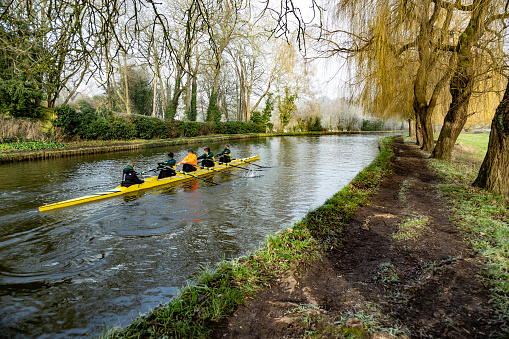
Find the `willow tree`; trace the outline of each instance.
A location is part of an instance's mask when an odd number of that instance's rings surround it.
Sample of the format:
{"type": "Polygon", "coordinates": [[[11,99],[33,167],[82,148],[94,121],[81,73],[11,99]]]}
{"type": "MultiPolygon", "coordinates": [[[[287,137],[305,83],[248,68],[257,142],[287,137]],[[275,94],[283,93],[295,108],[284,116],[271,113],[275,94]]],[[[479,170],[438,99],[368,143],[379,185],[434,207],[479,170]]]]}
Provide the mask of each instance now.
{"type": "Polygon", "coordinates": [[[497,108],[491,124],[491,128],[488,149],[476,179],[472,185],[487,189],[493,192],[509,197],[509,86],[507,86],[502,100],[497,108]]]}
{"type": "Polygon", "coordinates": [[[469,105],[475,84],[479,79],[479,74],[485,74],[489,72],[489,68],[497,68],[501,65],[489,65],[488,70],[481,68],[483,59],[487,58],[499,48],[502,37],[499,31],[499,21],[508,16],[507,9],[502,3],[496,0],[473,0],[470,5],[462,5],[457,2],[454,6],[461,11],[468,12],[470,18],[468,23],[459,36],[457,43],[452,46],[455,59],[454,72],[449,84],[449,89],[452,99],[437,142],[431,157],[444,160],[450,160],[453,147],[469,116],[469,105]]]}
{"type": "Polygon", "coordinates": [[[445,5],[441,0],[424,0],[412,1],[394,0],[390,1],[376,0],[365,2],[351,0],[333,1],[337,10],[337,16],[348,23],[347,27],[326,29],[319,39],[326,42],[322,53],[347,55],[355,61],[353,84],[360,89],[360,97],[365,107],[374,115],[385,118],[393,117],[408,118],[415,117],[417,129],[417,141],[425,151],[433,150],[433,129],[431,117],[438,103],[438,99],[450,75],[450,69],[445,61],[450,53],[445,43],[450,35],[453,10],[451,4],[445,5]]]}

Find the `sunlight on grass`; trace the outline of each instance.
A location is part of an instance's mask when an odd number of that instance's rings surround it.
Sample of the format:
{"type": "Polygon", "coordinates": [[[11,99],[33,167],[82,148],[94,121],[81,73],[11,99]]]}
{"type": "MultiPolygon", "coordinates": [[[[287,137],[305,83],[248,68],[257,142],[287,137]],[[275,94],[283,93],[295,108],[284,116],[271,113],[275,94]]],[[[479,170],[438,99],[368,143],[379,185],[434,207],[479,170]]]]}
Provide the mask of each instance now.
{"type": "Polygon", "coordinates": [[[484,157],[487,151],[488,144],[489,140],[489,132],[479,133],[469,133],[463,132],[458,136],[457,142],[468,147],[475,149],[476,154],[480,157],[484,157]]]}
{"type": "Polygon", "coordinates": [[[422,235],[428,231],[429,231],[429,227],[426,226],[429,224],[430,218],[427,216],[417,216],[415,217],[408,218],[404,220],[398,226],[398,230],[391,237],[397,240],[413,240],[418,239],[422,235]]]}
{"type": "MultiPolygon", "coordinates": [[[[451,163],[434,160],[430,160],[430,165],[445,178],[446,182],[438,186],[439,192],[453,204],[454,220],[456,224],[470,243],[472,247],[484,257],[485,266],[482,275],[490,285],[493,292],[492,297],[493,303],[498,311],[501,318],[509,320],[509,201],[500,196],[495,195],[483,190],[472,187],[471,183],[476,177],[482,158],[476,163],[472,163],[466,150],[458,150],[453,153],[453,158],[451,163]]],[[[476,138],[470,138],[470,133],[467,137],[475,148],[480,149],[484,143],[483,138],[488,138],[487,134],[476,138]]]]}

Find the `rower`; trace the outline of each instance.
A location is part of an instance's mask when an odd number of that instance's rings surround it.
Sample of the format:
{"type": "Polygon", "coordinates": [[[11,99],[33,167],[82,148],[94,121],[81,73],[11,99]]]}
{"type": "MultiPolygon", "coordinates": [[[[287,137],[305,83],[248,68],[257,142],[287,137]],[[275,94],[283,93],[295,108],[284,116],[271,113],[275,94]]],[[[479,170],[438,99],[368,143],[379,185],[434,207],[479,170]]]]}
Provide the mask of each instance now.
{"type": "Polygon", "coordinates": [[[175,168],[176,170],[176,161],[174,158],[174,154],[175,153],[171,152],[167,154],[169,158],[166,161],[158,163],[158,169],[161,169],[158,176],[158,179],[174,176],[176,175],[175,168]]]}
{"type": "Polygon", "coordinates": [[[214,154],[211,152],[209,147],[205,147],[204,150],[205,153],[200,156],[197,158],[198,160],[203,159],[201,163],[201,166],[204,167],[214,167],[215,163],[214,162],[214,154]]]}
{"type": "Polygon", "coordinates": [[[219,158],[219,162],[224,163],[232,162],[231,161],[231,154],[230,147],[227,143],[227,145],[225,145],[225,149],[223,151],[218,154],[218,156],[222,156],[219,158]]]}
{"type": "Polygon", "coordinates": [[[183,171],[186,172],[191,172],[196,171],[197,162],[197,158],[192,148],[188,149],[188,154],[182,161],[177,164],[177,166],[183,164],[183,171]]]}
{"type": "Polygon", "coordinates": [[[134,170],[135,166],[133,162],[128,162],[126,166],[123,170],[123,177],[122,179],[121,186],[126,187],[137,184],[141,184],[145,181],[143,180],[142,180],[137,177],[137,173],[134,170]]]}

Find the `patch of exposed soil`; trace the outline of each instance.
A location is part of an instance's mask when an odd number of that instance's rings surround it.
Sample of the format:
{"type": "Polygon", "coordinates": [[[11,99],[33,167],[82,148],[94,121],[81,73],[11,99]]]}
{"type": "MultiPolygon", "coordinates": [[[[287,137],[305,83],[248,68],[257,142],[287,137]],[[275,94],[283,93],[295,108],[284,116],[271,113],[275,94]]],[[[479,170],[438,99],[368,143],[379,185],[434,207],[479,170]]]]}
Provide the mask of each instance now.
{"type": "Polygon", "coordinates": [[[433,188],[441,180],[428,168],[422,155],[415,146],[405,143],[397,137],[392,161],[394,173],[386,178],[369,205],[360,209],[350,224],[344,228],[342,245],[330,251],[322,261],[309,264],[302,264],[280,281],[250,300],[216,328],[214,338],[298,338],[312,334],[321,337],[339,337],[345,327],[362,337],[367,337],[366,331],[355,332],[356,327],[371,326],[371,332],[392,329],[396,335],[410,334],[411,338],[482,338],[497,337],[502,325],[489,305],[490,290],[476,277],[481,269],[480,259],[462,240],[450,219],[449,207],[433,188]],[[419,218],[426,222],[417,238],[394,238],[405,221],[419,218]],[[364,321],[357,325],[359,319],[364,321]]]}

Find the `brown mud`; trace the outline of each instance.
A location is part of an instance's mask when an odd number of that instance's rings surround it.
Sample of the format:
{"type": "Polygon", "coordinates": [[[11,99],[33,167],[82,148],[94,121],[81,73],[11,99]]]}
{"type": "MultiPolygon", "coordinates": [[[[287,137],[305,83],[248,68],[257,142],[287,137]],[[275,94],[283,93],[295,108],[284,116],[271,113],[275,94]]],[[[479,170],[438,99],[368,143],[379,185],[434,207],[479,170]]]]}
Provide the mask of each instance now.
{"type": "Polygon", "coordinates": [[[240,307],[235,314],[216,326],[213,338],[300,338],[304,337],[335,338],[341,337],[368,338],[481,338],[500,337],[503,325],[490,305],[490,289],[478,278],[482,267],[481,259],[462,239],[459,231],[450,220],[450,207],[434,188],[442,180],[428,168],[421,152],[413,145],[405,144],[401,137],[396,139],[392,161],[393,171],[384,181],[369,205],[361,208],[342,233],[342,244],[329,250],[323,260],[312,263],[301,263],[279,280],[240,307]],[[409,219],[426,221],[415,229],[421,234],[402,238],[397,236],[402,224],[409,219]]]}

